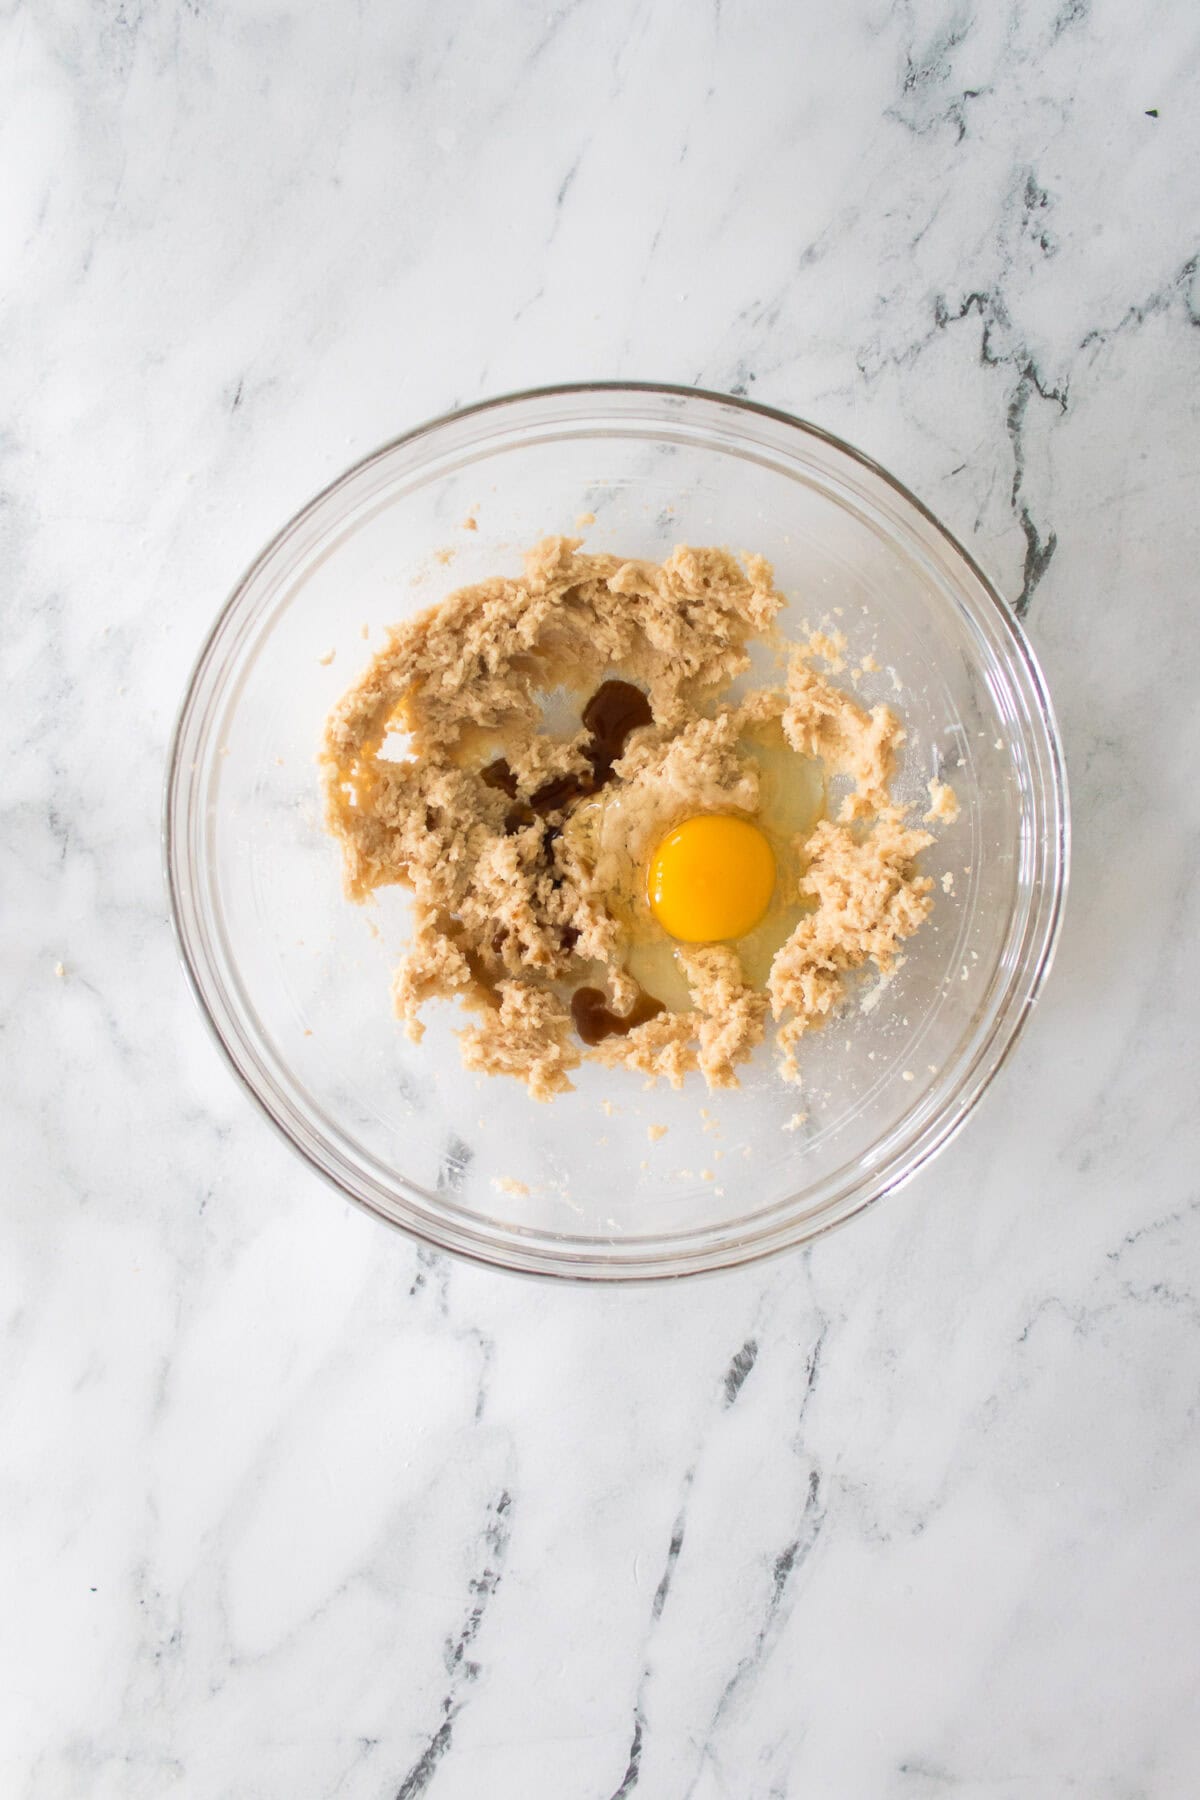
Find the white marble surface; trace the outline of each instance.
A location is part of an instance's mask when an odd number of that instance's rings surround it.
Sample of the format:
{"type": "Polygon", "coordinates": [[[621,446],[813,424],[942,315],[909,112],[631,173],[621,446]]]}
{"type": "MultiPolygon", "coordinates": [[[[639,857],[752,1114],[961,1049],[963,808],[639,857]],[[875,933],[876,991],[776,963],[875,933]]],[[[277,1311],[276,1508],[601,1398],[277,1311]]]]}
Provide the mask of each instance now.
{"type": "Polygon", "coordinates": [[[4,575],[3,1356],[0,1366],[0,1792],[14,1800],[163,1796],[367,1800],[782,1800],[1155,1800],[1200,1792],[1195,1692],[1200,1642],[1200,1213],[1196,1169],[1196,484],[1200,474],[1200,26],[1187,0],[1071,0],[567,5],[25,0],[0,25],[4,393],[0,501],[4,575]],[[1054,980],[1013,1061],[957,1144],[905,1191],[806,1256],[670,1291],[590,1292],[527,1284],[432,1259],[338,1201],[278,1143],[220,1066],[178,976],[160,882],[158,825],[164,744],[187,670],[220,599],[260,543],[306,497],[381,439],[455,404],[527,384],[617,375],[702,383],[796,409],[876,453],[945,516],[1027,611],[1059,702],[1075,790],[1075,891],[1054,980]]]}

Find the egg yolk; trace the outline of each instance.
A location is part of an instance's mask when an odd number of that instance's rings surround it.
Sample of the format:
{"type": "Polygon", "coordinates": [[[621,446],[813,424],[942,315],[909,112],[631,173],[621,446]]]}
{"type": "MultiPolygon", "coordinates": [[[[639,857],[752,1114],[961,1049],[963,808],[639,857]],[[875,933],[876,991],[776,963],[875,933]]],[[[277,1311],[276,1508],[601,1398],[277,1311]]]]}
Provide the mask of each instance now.
{"type": "Polygon", "coordinates": [[[765,835],[751,822],[731,815],[703,815],[687,820],[661,840],[651,860],[648,882],[648,901],[657,920],[673,938],[687,943],[718,942],[742,937],[761,921],[770,903],[776,879],[775,858],[765,835]]]}

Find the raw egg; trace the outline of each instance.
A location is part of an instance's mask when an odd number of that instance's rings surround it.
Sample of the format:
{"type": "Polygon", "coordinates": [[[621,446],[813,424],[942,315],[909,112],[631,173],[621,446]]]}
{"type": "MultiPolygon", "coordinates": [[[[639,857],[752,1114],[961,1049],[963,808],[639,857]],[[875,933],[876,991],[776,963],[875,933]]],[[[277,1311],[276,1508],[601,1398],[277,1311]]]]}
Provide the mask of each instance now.
{"type": "Polygon", "coordinates": [[[662,928],[675,940],[687,943],[710,943],[740,939],[761,922],[770,905],[776,882],[776,862],[769,840],[755,824],[735,815],[709,814],[687,819],[661,840],[651,859],[647,890],[650,907],[662,928]]]}

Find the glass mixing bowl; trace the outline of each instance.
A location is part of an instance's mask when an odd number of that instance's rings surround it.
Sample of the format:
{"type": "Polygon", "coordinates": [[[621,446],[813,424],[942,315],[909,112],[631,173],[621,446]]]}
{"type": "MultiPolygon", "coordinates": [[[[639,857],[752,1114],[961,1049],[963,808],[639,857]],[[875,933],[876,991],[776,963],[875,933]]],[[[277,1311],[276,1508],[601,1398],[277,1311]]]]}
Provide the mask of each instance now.
{"type": "Polygon", "coordinates": [[[310,1164],[352,1199],[430,1244],[508,1269],[601,1280],[643,1279],[731,1267],[806,1241],[904,1182],[962,1123],[1009,1051],[1049,968],[1065,894],[1068,820],[1061,750],[1043,678],[1019,626],[975,563],[912,495],[874,463],[815,427],[757,405],[688,389],[604,384],[533,391],[467,409],[403,436],[346,473],[284,528],[235,588],[199,657],[172,743],[165,800],[169,897],[187,973],[227,1058],[266,1113],[310,1164]],[[392,624],[467,582],[519,567],[522,548],[591,512],[588,547],[659,560],[679,541],[765,553],[788,600],[785,634],[827,617],[881,665],[858,683],[865,699],[893,702],[908,729],[896,794],[925,808],[932,776],[952,782],[962,811],[922,861],[938,882],[936,912],[908,946],[901,972],[803,1041],[801,1090],[780,1079],[769,1034],[737,1091],[709,1096],[698,1076],[679,1094],[585,1064],[573,1093],[539,1105],[515,1081],[465,1074],[456,1045],[457,1008],[435,1007],[422,1044],[408,1043],[392,1015],[388,984],[408,927],[408,900],[398,889],[359,909],[342,898],[338,850],[322,829],[315,757],[325,715],[392,624]]]}

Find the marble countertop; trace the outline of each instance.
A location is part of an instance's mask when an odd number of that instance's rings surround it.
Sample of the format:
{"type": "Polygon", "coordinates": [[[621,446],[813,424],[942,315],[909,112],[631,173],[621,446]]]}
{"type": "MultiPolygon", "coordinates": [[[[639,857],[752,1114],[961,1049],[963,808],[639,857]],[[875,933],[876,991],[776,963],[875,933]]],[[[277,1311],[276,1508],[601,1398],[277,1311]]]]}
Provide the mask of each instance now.
{"type": "Polygon", "coordinates": [[[1196,482],[1200,479],[1200,29],[1184,0],[1069,0],[560,5],[24,3],[1,23],[5,391],[0,514],[6,580],[0,1433],[0,1790],[10,1800],[180,1796],[248,1800],[717,1800],[1159,1800],[1200,1792],[1200,1195],[1197,1188],[1196,482]],[[956,1143],[904,1191],[822,1244],[742,1275],[644,1291],[590,1291],[517,1281],[431,1256],[342,1203],[281,1146],[220,1065],[180,977],[165,911],[158,834],[165,743],[188,669],[221,598],[262,542],[299,504],[377,442],[452,406],[527,385],[607,376],[703,384],[799,411],[883,460],[965,539],[1025,615],[1052,682],[1069,752],[1076,831],[1072,901],[1054,977],[1012,1061],[956,1143]]]}

